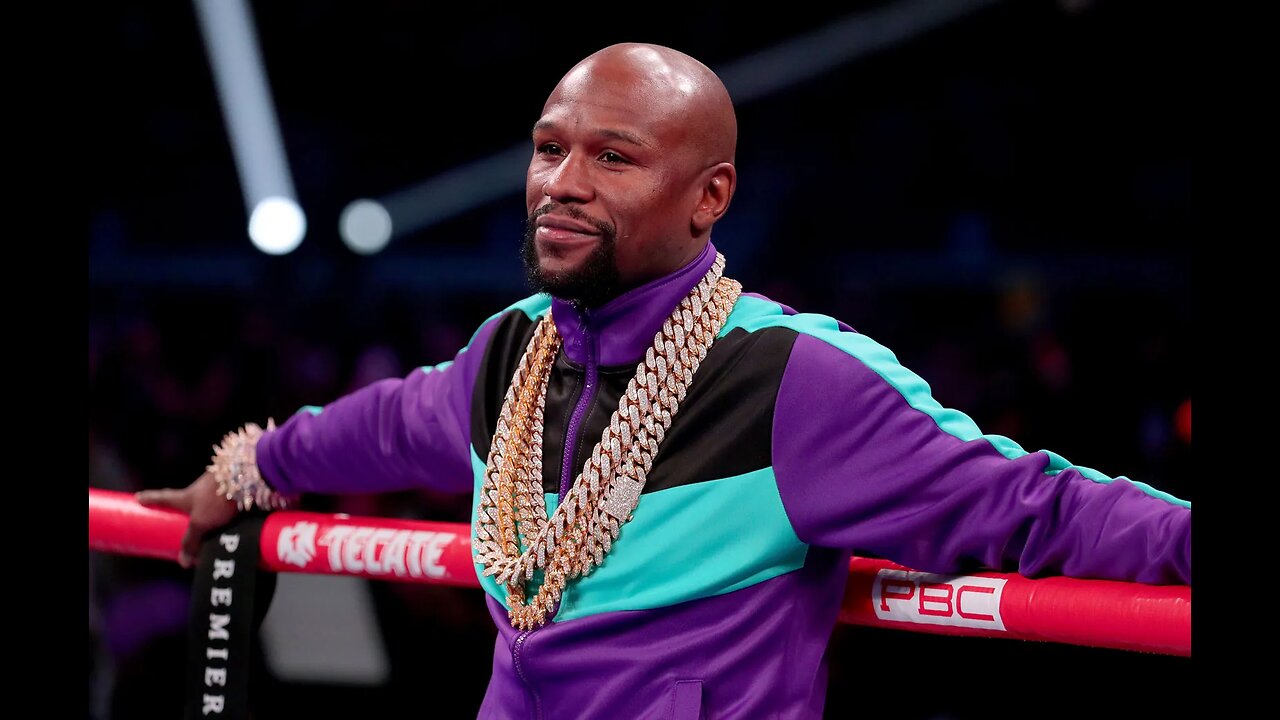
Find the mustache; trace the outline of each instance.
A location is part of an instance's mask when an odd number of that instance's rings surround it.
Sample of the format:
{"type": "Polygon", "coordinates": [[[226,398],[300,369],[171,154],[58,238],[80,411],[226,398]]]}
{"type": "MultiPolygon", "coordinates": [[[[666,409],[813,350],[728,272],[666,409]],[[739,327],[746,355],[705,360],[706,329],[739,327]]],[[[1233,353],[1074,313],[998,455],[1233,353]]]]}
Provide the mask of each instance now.
{"type": "Polygon", "coordinates": [[[528,224],[531,228],[538,218],[553,212],[593,226],[604,235],[611,235],[615,233],[615,229],[612,223],[592,217],[576,206],[552,202],[533,210],[528,219],[528,224]]]}

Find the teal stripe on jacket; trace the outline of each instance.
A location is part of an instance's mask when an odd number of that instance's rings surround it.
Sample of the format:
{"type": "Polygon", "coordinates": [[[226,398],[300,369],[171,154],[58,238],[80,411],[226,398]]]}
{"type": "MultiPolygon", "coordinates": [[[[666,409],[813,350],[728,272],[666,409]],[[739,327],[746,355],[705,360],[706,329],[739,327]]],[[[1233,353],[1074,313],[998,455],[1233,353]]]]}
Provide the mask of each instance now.
{"type": "MultiPolygon", "coordinates": [[[[802,567],[808,546],[799,541],[786,518],[771,467],[733,477],[681,486],[642,495],[631,520],[623,526],[620,535],[600,567],[568,584],[554,621],[562,622],[605,612],[651,609],[736,591],[802,567]],[[741,533],[742,527],[752,527],[752,533],[741,533]]],[[[505,604],[507,592],[490,577],[479,577],[483,590],[505,604]]],[[[478,498],[485,464],[473,451],[476,491],[472,498],[478,498]]],[[[546,494],[547,512],[555,512],[557,494],[546,494]]],[[[472,543],[477,507],[473,504],[472,515],[472,543]]],[[[540,585],[540,571],[531,586],[540,585]]],[[[476,565],[478,577],[482,566],[476,565]]]]}
{"type": "MultiPolygon", "coordinates": [[[[783,327],[809,335],[845,352],[861,361],[898,391],[910,406],[926,414],[946,433],[965,441],[983,438],[1006,458],[1015,459],[1030,454],[1013,440],[1004,436],[982,433],[974,421],[963,412],[943,406],[934,399],[926,381],[900,364],[892,351],[861,333],[842,331],[835,320],[825,315],[809,313],[787,315],[778,303],[744,295],[739,300],[727,321],[725,328],[739,327],[749,332],[755,332],[771,327],[783,327]]],[[[1044,474],[1052,475],[1068,468],[1074,469],[1090,480],[1106,484],[1115,479],[1093,469],[1072,464],[1060,455],[1047,450],[1040,450],[1050,459],[1044,474]]],[[[1148,494],[1174,504],[1190,507],[1190,503],[1144,483],[1130,481],[1148,494]]]]}

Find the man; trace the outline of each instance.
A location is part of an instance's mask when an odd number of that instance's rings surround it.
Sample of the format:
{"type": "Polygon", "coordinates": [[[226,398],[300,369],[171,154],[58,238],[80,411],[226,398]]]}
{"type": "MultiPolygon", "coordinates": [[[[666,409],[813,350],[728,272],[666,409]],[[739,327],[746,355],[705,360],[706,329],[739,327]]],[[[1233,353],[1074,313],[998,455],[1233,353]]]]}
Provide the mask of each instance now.
{"type": "Polygon", "coordinates": [[[579,62],[554,88],[535,127],[526,191],[529,219],[522,254],[536,294],[491,317],[453,361],[368,387],[265,432],[254,425],[228,436],[207,473],[186,489],[141,493],[139,501],[191,513],[181,562],[189,566],[202,536],[249,503],[277,507],[296,494],[389,491],[424,486],[473,495],[472,550],[498,631],[491,678],[479,716],[487,718],[818,718],[827,692],[824,653],[846,582],[850,552],[884,557],[919,570],[954,574],[981,568],[1158,583],[1190,583],[1190,505],[1148,487],[1079,467],[1048,451],[1029,453],[1007,438],[982,435],[968,417],[934,402],[924,381],[897,363],[891,352],[841,323],[742,292],[709,240],[734,195],[736,123],[730,98],[719,79],[700,62],[666,47],[628,43],[608,47],[579,62]]]}

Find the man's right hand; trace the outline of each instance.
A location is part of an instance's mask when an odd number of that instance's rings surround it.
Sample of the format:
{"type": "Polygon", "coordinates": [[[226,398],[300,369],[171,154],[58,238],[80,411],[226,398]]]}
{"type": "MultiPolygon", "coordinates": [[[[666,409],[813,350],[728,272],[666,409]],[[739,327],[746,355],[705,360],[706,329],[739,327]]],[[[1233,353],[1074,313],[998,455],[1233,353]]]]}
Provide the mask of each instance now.
{"type": "Polygon", "coordinates": [[[178,561],[183,568],[193,567],[204,534],[227,524],[234,518],[238,510],[234,502],[217,494],[217,482],[212,474],[206,472],[186,488],[178,489],[173,488],[143,491],[136,493],[135,497],[140,504],[146,507],[165,508],[179,511],[189,515],[188,526],[183,536],[178,561]]]}

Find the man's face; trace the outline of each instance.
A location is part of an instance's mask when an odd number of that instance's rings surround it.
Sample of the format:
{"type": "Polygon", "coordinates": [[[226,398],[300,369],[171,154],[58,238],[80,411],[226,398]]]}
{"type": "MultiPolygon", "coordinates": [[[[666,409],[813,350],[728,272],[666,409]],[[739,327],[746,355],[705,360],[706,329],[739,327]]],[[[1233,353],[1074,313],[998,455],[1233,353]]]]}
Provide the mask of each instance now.
{"type": "Polygon", "coordinates": [[[698,200],[698,167],[686,142],[677,107],[679,96],[623,69],[581,66],[567,75],[548,100],[533,133],[534,153],[528,169],[526,195],[529,224],[525,252],[526,266],[535,285],[561,297],[592,305],[674,270],[691,260],[702,244],[693,238],[689,220],[698,200]]]}

